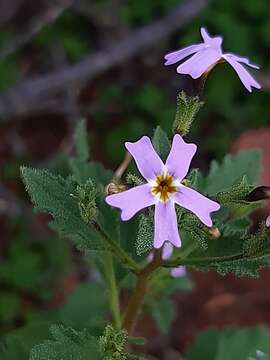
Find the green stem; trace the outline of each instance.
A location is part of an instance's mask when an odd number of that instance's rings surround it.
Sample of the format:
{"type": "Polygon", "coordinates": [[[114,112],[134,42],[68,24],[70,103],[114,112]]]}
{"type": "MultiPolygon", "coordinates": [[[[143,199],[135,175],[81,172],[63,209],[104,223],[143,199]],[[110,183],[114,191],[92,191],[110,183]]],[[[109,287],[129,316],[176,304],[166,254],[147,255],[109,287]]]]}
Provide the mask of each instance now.
{"type": "Polygon", "coordinates": [[[112,315],[115,328],[118,330],[122,329],[121,328],[121,315],[120,310],[119,295],[117,286],[116,281],[114,267],[112,255],[108,252],[107,251],[104,261],[105,278],[109,289],[109,301],[112,315]]]}
{"type": "Polygon", "coordinates": [[[243,258],[243,254],[239,254],[223,256],[213,257],[201,257],[189,258],[186,262],[183,258],[179,257],[178,258],[171,261],[168,261],[162,265],[165,267],[174,267],[182,265],[190,265],[207,262],[212,263],[227,261],[229,261],[238,260],[243,258]]]}
{"type": "Polygon", "coordinates": [[[98,223],[94,223],[94,226],[96,230],[103,238],[109,246],[112,252],[122,263],[124,265],[128,268],[133,272],[137,274],[138,272],[139,274],[140,269],[137,263],[109,236],[105,231],[98,223]]]}

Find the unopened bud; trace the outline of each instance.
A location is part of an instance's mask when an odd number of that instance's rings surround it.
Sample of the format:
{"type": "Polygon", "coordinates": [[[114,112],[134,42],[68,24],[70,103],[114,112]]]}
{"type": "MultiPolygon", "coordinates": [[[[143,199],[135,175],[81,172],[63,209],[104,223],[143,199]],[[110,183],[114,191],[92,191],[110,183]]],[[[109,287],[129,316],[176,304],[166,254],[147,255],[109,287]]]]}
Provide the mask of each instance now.
{"type": "Polygon", "coordinates": [[[193,122],[195,117],[202,106],[204,104],[200,100],[198,96],[193,97],[189,96],[183,91],[182,91],[178,94],[177,101],[177,109],[175,119],[173,126],[173,133],[178,133],[182,135],[186,135],[188,133],[193,122]]]}
{"type": "Polygon", "coordinates": [[[188,186],[190,184],[190,180],[188,179],[183,179],[181,182],[184,186],[188,186]]]}
{"type": "Polygon", "coordinates": [[[246,201],[253,202],[268,199],[270,199],[270,187],[266,186],[261,186],[256,188],[247,195],[245,199],[246,201]]]}
{"type": "Polygon", "coordinates": [[[126,186],[127,185],[120,184],[110,183],[106,186],[105,191],[107,195],[110,195],[115,194],[125,191],[127,189],[126,186]]]}
{"type": "Polygon", "coordinates": [[[88,179],[86,183],[83,185],[79,185],[77,188],[77,192],[78,204],[81,216],[86,223],[90,223],[96,220],[98,214],[98,210],[96,206],[96,188],[94,182],[90,179],[88,179]]]}
{"type": "Polygon", "coordinates": [[[216,227],[210,227],[212,228],[205,227],[205,229],[207,232],[211,237],[211,239],[218,239],[221,235],[221,234],[218,228],[216,227]]]}

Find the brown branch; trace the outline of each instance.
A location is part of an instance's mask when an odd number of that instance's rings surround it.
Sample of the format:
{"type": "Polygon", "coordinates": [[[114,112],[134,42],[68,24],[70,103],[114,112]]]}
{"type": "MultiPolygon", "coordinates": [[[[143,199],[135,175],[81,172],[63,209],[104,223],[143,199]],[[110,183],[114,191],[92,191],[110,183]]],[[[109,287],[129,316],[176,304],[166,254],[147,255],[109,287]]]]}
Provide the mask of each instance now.
{"type": "Polygon", "coordinates": [[[11,54],[15,52],[20,48],[32,40],[32,38],[40,32],[44,27],[53,22],[69,7],[74,3],[74,0],[63,0],[54,2],[54,6],[50,5],[47,9],[38,16],[33,19],[30,24],[28,28],[24,33],[18,34],[15,38],[13,42],[9,42],[4,48],[0,49],[0,60],[4,59],[11,54]]]}
{"type": "Polygon", "coordinates": [[[3,122],[8,116],[12,116],[31,111],[35,108],[37,103],[54,94],[77,82],[83,83],[90,80],[109,69],[125,61],[155,43],[167,37],[176,30],[184,25],[198,14],[207,5],[207,0],[185,0],[173,9],[162,19],[131,33],[121,40],[103,50],[97,52],[87,57],[76,65],[57,70],[39,78],[26,80],[1,93],[0,96],[0,117],[3,122]]]}
{"type": "Polygon", "coordinates": [[[144,268],[137,275],[137,283],[135,289],[131,295],[130,300],[128,304],[126,312],[123,319],[123,327],[128,333],[130,337],[133,333],[136,323],[138,317],[147,291],[149,276],[155,271],[162,265],[162,250],[155,250],[153,260],[144,268]]]}

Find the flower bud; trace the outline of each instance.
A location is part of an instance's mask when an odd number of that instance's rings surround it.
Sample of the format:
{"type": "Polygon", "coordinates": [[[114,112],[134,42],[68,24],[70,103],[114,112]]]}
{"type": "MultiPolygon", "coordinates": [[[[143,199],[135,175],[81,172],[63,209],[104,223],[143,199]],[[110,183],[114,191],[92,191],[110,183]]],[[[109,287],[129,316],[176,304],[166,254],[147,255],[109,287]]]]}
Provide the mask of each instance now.
{"type": "Polygon", "coordinates": [[[119,193],[124,191],[128,189],[127,188],[126,185],[122,184],[109,183],[106,187],[105,189],[105,193],[108,195],[111,195],[119,193]]]}
{"type": "Polygon", "coordinates": [[[198,96],[193,97],[189,96],[183,91],[182,91],[178,94],[177,101],[177,109],[175,119],[173,126],[173,133],[178,133],[182,135],[186,135],[189,131],[192,124],[198,112],[204,103],[200,101],[200,100],[198,96]]]}
{"type": "Polygon", "coordinates": [[[245,200],[251,202],[253,202],[261,200],[270,199],[270,187],[266,186],[261,186],[259,187],[258,187],[253,190],[246,196],[245,200]]]}
{"type": "Polygon", "coordinates": [[[96,189],[94,184],[92,180],[90,178],[85,184],[81,186],[81,185],[77,187],[77,192],[78,204],[81,216],[86,223],[94,222],[96,219],[98,214],[98,210],[96,206],[96,189]]]}

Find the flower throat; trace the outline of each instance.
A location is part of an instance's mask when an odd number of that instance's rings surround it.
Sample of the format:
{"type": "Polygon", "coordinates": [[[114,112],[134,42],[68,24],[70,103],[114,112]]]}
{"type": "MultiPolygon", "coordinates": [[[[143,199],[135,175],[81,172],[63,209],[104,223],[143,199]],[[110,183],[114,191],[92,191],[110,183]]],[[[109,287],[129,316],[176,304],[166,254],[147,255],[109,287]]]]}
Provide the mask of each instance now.
{"type": "Polygon", "coordinates": [[[172,176],[168,174],[162,174],[157,176],[154,182],[154,184],[152,188],[152,194],[159,197],[160,201],[166,202],[170,197],[172,195],[177,192],[177,188],[174,184],[174,180],[172,176]]]}

